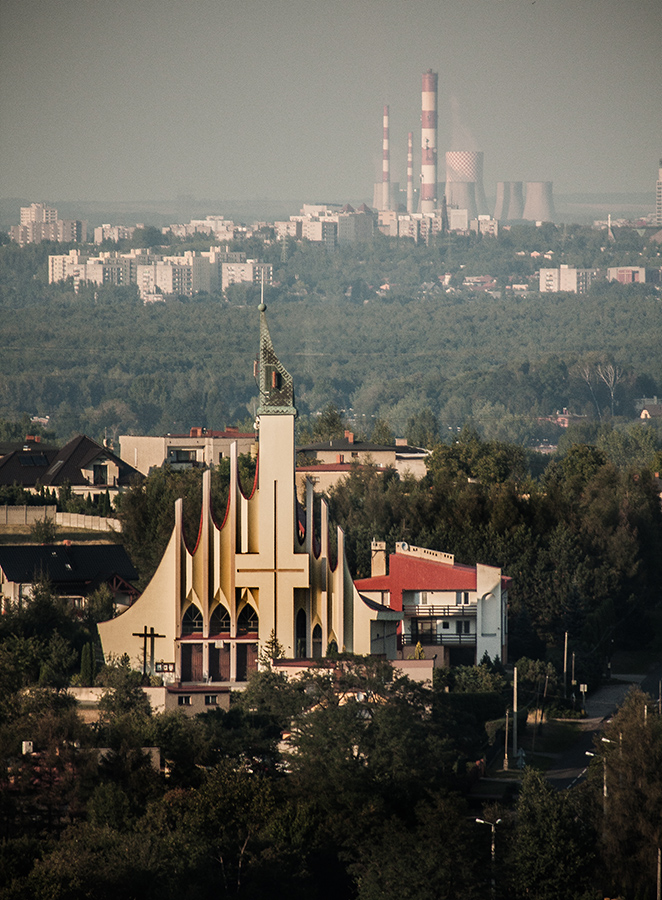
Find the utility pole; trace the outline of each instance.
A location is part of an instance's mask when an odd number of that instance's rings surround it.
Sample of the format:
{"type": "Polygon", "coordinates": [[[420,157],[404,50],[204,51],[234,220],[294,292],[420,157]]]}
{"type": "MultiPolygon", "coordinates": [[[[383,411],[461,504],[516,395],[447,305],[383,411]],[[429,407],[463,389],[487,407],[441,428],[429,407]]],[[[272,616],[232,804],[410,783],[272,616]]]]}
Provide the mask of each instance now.
{"type": "Polygon", "coordinates": [[[491,830],[491,894],[494,899],[496,896],[496,864],[495,845],[496,827],[502,821],[499,817],[494,823],[480,818],[476,818],[476,822],[490,826],[491,830]]]}
{"type": "Polygon", "coordinates": [[[565,634],[564,647],[564,664],[563,671],[564,693],[564,699],[567,699],[567,684],[568,650],[568,633],[566,630],[565,634]]]}
{"type": "Polygon", "coordinates": [[[517,668],[515,665],[514,670],[513,693],[513,758],[517,761],[517,717],[518,707],[517,684],[517,668]]]}

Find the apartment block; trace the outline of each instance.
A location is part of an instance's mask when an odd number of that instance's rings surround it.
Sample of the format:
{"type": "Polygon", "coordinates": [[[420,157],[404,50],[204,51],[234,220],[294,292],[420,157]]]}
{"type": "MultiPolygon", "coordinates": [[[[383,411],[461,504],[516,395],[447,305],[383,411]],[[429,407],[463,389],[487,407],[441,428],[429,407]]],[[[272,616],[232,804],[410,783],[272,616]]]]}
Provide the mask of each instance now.
{"type": "Polygon", "coordinates": [[[539,275],[539,292],[565,292],[582,294],[587,292],[594,281],[600,277],[600,271],[596,269],[579,269],[566,265],[562,265],[557,268],[541,268],[539,275]]]}

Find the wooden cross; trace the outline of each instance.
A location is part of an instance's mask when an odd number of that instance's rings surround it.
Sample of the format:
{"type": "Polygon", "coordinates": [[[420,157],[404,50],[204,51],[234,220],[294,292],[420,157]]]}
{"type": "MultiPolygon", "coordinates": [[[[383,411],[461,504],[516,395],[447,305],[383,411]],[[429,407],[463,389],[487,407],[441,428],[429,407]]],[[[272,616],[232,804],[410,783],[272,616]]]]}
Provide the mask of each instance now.
{"type": "Polygon", "coordinates": [[[155,639],[160,638],[165,638],[167,635],[156,634],[154,627],[150,627],[149,633],[146,624],[142,633],[132,633],[132,636],[140,637],[143,638],[143,675],[146,675],[147,671],[147,642],[150,641],[150,673],[153,673],[154,663],[155,639]]]}

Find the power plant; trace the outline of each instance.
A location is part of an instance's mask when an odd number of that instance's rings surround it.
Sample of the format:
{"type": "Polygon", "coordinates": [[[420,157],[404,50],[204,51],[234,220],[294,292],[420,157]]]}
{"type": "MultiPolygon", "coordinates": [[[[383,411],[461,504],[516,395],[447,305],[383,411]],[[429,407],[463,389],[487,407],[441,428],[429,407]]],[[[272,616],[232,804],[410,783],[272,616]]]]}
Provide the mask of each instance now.
{"type": "Polygon", "coordinates": [[[517,221],[523,218],[524,203],[523,196],[523,186],[521,181],[497,182],[496,200],[494,214],[494,218],[500,221],[517,221]]]}
{"type": "Polygon", "coordinates": [[[448,206],[468,209],[470,217],[474,218],[478,215],[487,214],[487,205],[483,185],[483,163],[484,155],[482,151],[447,151],[446,156],[446,199],[448,206]]]}
{"type": "Polygon", "coordinates": [[[389,107],[385,104],[383,114],[383,153],[382,176],[383,191],[382,208],[389,209],[391,200],[390,193],[390,160],[389,137],[389,107]]]}
{"type": "Polygon", "coordinates": [[[421,145],[421,182],[420,209],[422,213],[434,213],[437,207],[437,98],[438,74],[428,70],[422,77],[421,145]]]}
{"type": "Polygon", "coordinates": [[[411,215],[414,211],[414,198],[413,175],[413,132],[408,132],[408,139],[407,166],[407,206],[406,204],[407,213],[411,215]]]}
{"type": "MultiPolygon", "coordinates": [[[[413,132],[408,132],[407,161],[406,212],[408,216],[431,217],[444,221],[443,228],[447,227],[447,221],[461,222],[482,219],[478,230],[486,234],[485,220],[490,218],[483,182],[484,152],[475,150],[450,150],[445,153],[445,182],[438,183],[438,74],[430,69],[422,75],[420,191],[417,204],[415,198],[413,132]]],[[[495,221],[552,221],[555,217],[552,182],[527,182],[525,191],[523,181],[501,181],[497,183],[494,217],[495,221]]],[[[388,213],[389,233],[398,233],[398,212],[404,212],[404,204],[399,203],[400,183],[391,181],[389,105],[383,107],[382,164],[382,179],[374,184],[373,207],[381,213],[388,213]]]]}
{"type": "Polygon", "coordinates": [[[521,217],[526,221],[552,221],[555,217],[552,188],[553,186],[551,181],[543,182],[527,182],[524,209],[521,217]]]}

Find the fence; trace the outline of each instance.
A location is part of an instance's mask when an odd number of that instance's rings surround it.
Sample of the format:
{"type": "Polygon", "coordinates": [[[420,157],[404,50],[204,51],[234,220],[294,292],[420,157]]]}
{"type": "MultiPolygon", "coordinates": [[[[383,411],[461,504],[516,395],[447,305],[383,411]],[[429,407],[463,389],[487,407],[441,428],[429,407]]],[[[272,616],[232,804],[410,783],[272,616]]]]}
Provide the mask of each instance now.
{"type": "Polygon", "coordinates": [[[16,506],[0,505],[0,525],[10,525],[14,526],[23,525],[31,525],[38,521],[42,521],[45,519],[50,519],[54,520],[56,515],[56,506],[34,506],[22,505],[16,506]]]}
{"type": "Polygon", "coordinates": [[[47,519],[54,521],[56,525],[60,527],[99,531],[121,531],[121,525],[118,519],[97,516],[57,512],[55,505],[39,506],[17,505],[19,506],[0,505],[0,525],[18,526],[25,525],[30,526],[37,522],[47,519]]]}
{"type": "Polygon", "coordinates": [[[81,529],[97,531],[121,531],[121,525],[119,519],[98,516],[94,516],[71,513],[61,513],[57,512],[55,518],[56,524],[61,527],[81,529]]]}

